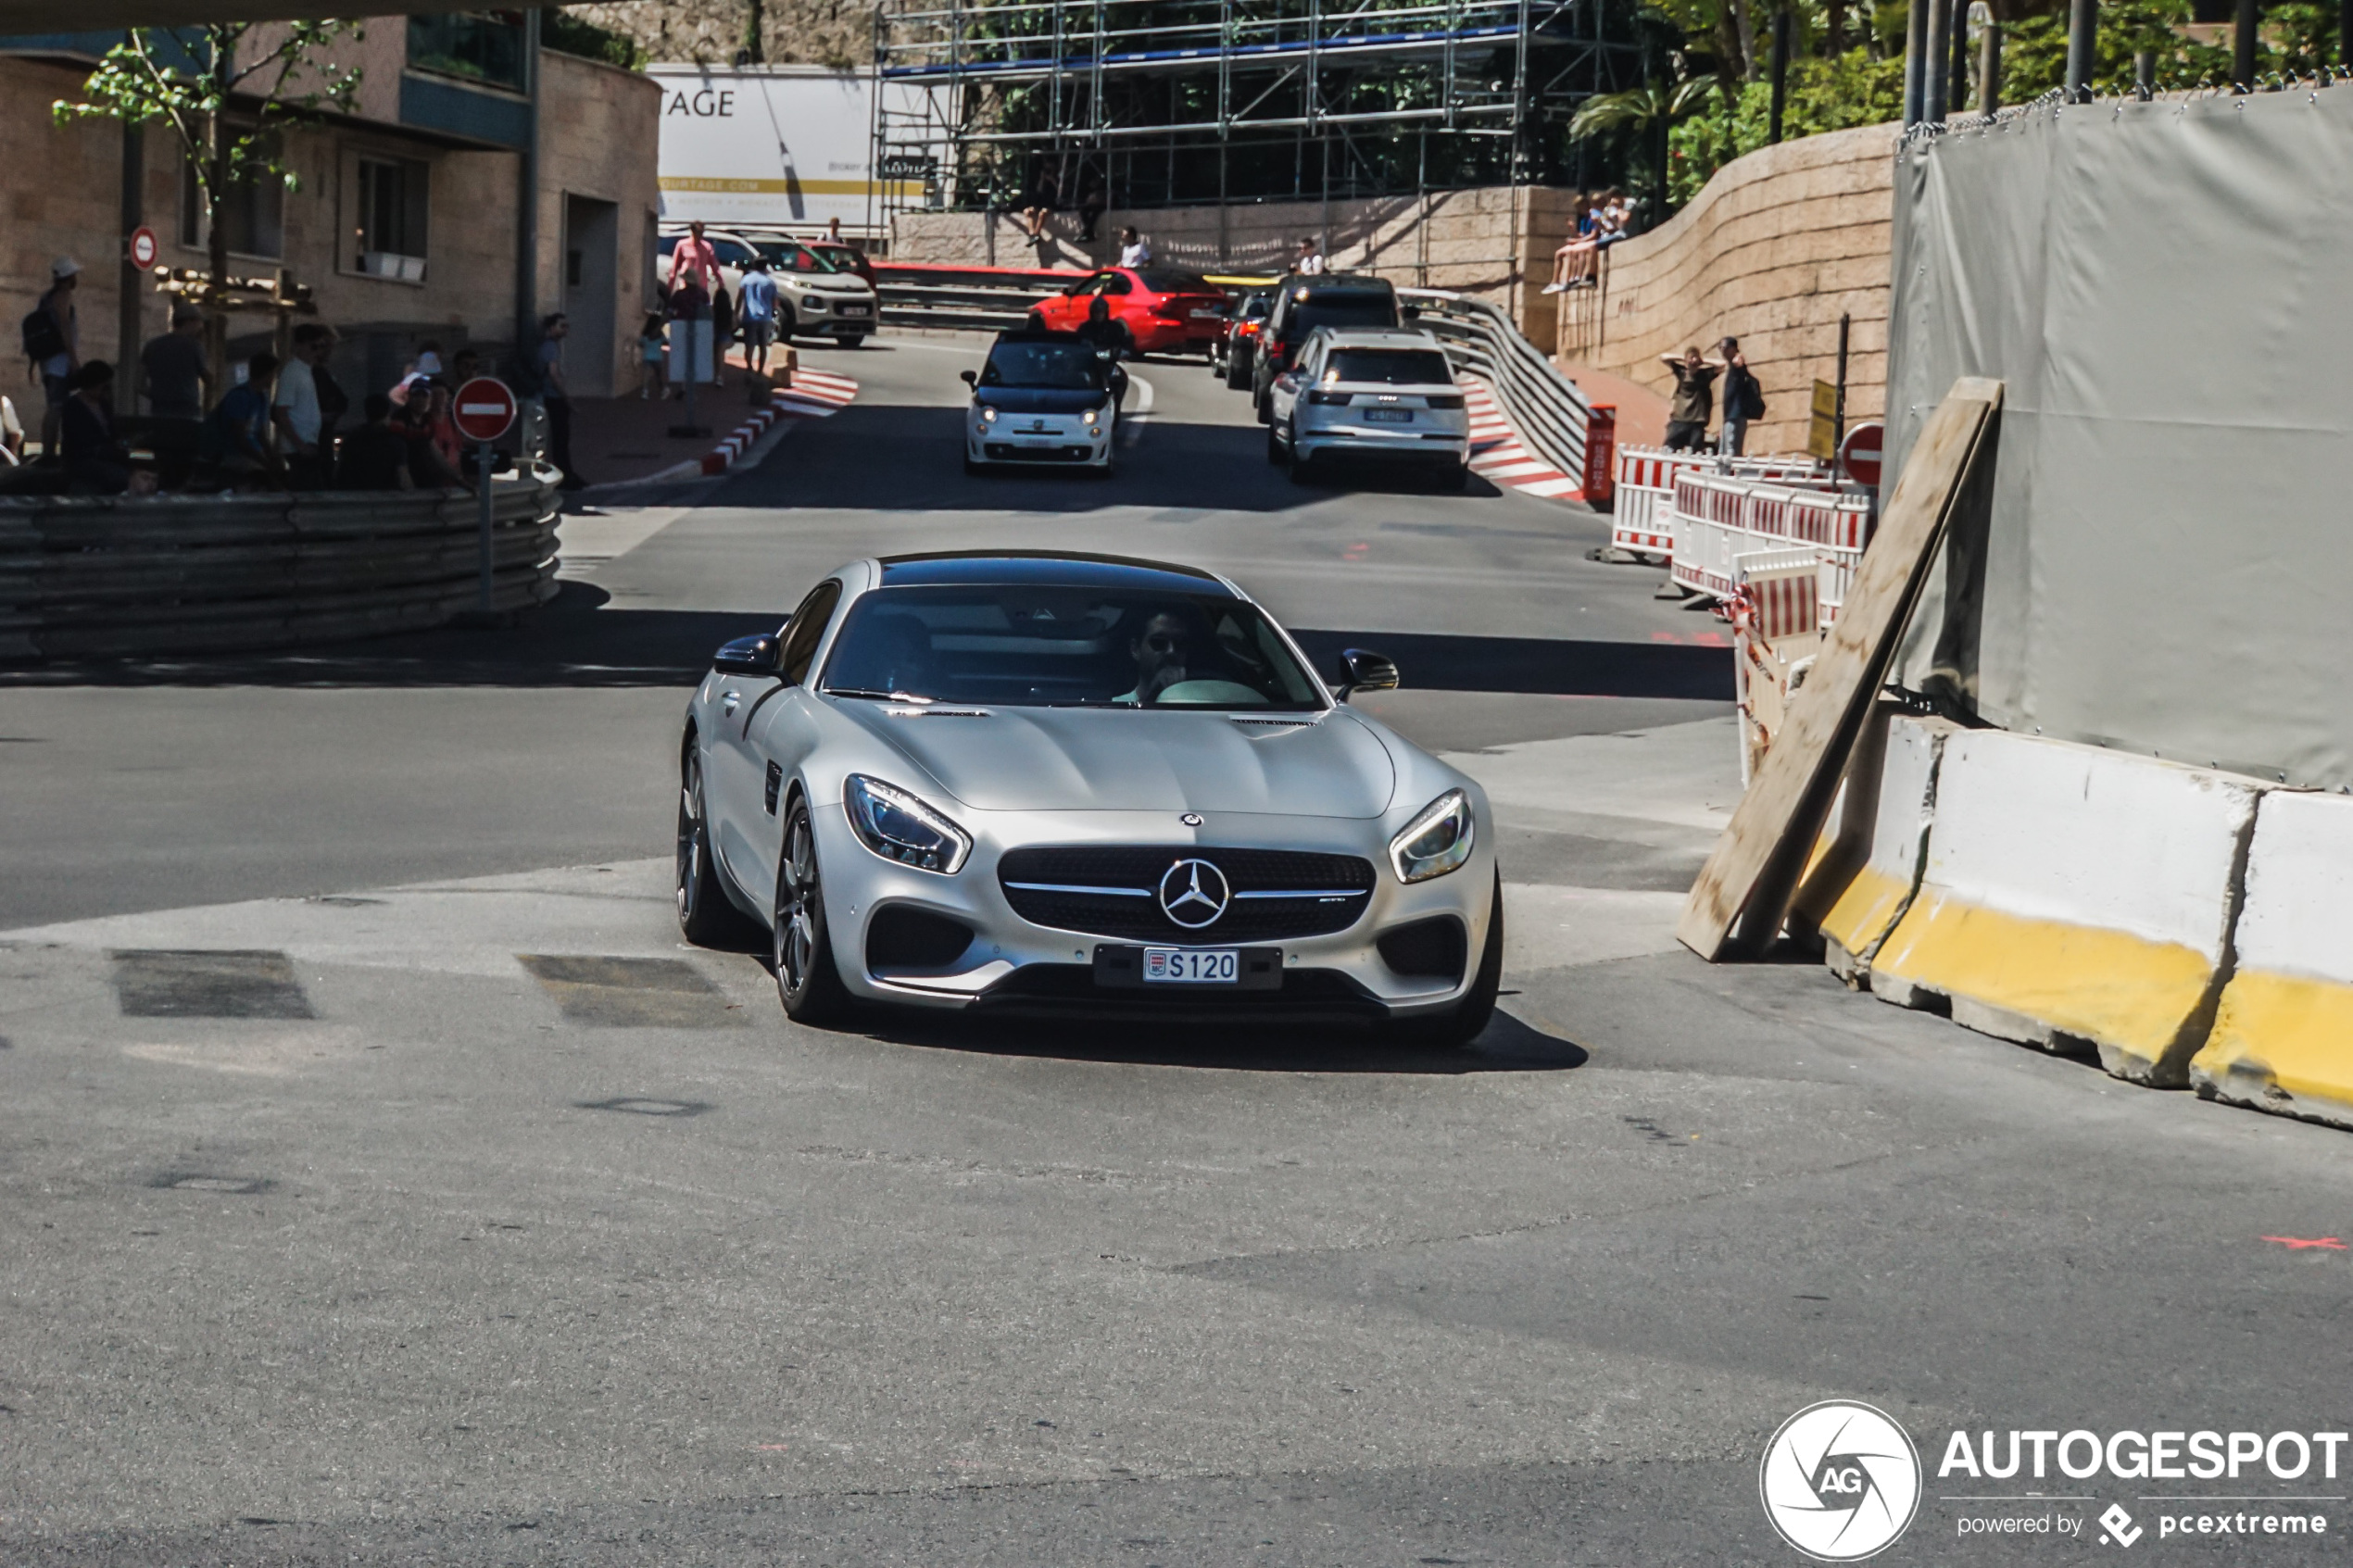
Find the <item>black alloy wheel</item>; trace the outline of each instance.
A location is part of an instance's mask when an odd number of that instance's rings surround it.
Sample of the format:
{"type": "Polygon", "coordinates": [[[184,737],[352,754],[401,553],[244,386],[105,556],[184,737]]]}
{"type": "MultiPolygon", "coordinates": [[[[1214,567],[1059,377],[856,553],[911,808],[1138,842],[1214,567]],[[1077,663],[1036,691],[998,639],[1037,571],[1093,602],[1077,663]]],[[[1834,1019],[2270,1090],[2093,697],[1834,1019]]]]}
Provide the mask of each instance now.
{"type": "Polygon", "coordinates": [[[690,738],[682,759],[680,795],[676,824],[675,901],[682,933],[690,943],[703,947],[729,946],[742,937],[747,922],[727,897],[711,843],[698,751],[690,738]]]}
{"type": "Polygon", "coordinates": [[[1279,467],[1289,461],[1290,454],[1283,444],[1278,428],[1270,422],[1266,433],[1266,458],[1269,463],[1279,467]]]}
{"type": "Polygon", "coordinates": [[[796,1022],[820,1024],[839,1021],[850,1011],[851,999],[839,976],[830,938],[811,817],[805,799],[795,799],[785,829],[772,929],[772,955],[778,991],[786,1013],[796,1022]]]}

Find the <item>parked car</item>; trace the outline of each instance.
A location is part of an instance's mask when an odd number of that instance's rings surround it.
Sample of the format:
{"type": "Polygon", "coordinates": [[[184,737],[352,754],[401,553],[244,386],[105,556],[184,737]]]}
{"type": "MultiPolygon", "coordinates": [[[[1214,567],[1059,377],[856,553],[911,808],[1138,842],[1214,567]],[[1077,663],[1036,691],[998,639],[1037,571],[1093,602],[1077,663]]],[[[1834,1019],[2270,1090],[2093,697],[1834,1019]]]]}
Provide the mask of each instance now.
{"type": "Polygon", "coordinates": [[[1462,488],[1468,476],[1469,438],[1466,405],[1439,341],[1420,331],[1337,329],[1326,327],[1308,335],[1292,366],[1272,382],[1268,460],[1290,465],[1294,481],[1305,482],[1323,463],[1338,460],[1386,461],[1432,469],[1450,487],[1462,488]]]}
{"type": "Polygon", "coordinates": [[[1480,785],[1345,701],[1351,692],[1395,687],[1396,665],[1368,649],[1344,651],[1345,680],[1328,688],[1293,639],[1234,582],[1193,567],[1097,556],[1002,551],[906,556],[850,562],[819,582],[784,624],[722,647],[685,713],[676,822],[676,908],[688,942],[734,945],[766,933],[784,1011],[814,1025],[876,1003],[989,1013],[1076,1012],[1152,1020],[1357,1022],[1438,1047],[1467,1045],[1492,1017],[1505,944],[1493,818],[1480,785]]]}
{"type": "Polygon", "coordinates": [[[1231,389],[1239,389],[1250,383],[1259,340],[1273,300],[1272,291],[1261,290],[1244,293],[1224,320],[1212,350],[1211,369],[1231,389]]]}
{"type": "MultiPolygon", "coordinates": [[[[841,270],[812,245],[786,237],[706,230],[705,235],[719,258],[722,279],[731,295],[739,295],[743,267],[756,255],[765,257],[779,293],[778,341],[786,341],[796,335],[833,337],[852,347],[877,330],[880,302],[873,285],[855,273],[841,270]]],[[[660,236],[658,274],[665,291],[669,286],[675,246],[686,231],[681,226],[660,236]]]]}
{"type": "Polygon", "coordinates": [[[1138,269],[1109,269],[1091,274],[1032,307],[1028,317],[1033,326],[1047,331],[1076,332],[1087,321],[1094,301],[1100,297],[1109,302],[1112,320],[1123,338],[1120,346],[1128,357],[1154,354],[1210,354],[1221,329],[1227,305],[1224,293],[1197,275],[1176,269],[1153,266],[1138,269]]]}
{"type": "Polygon", "coordinates": [[[1114,470],[1119,403],[1126,375],[1106,353],[1070,334],[1027,330],[1000,334],[980,370],[961,372],[972,394],[965,419],[964,469],[967,474],[1007,464],[1080,466],[1105,479],[1114,470]]]}
{"type": "Polygon", "coordinates": [[[1334,273],[1316,276],[1286,278],[1277,288],[1273,307],[1262,333],[1252,372],[1253,399],[1260,422],[1269,420],[1271,384],[1276,375],[1292,367],[1297,354],[1308,336],[1318,327],[1399,328],[1410,314],[1401,310],[1393,284],[1383,279],[1363,274],[1334,273]]]}
{"type": "Polygon", "coordinates": [[[817,240],[805,242],[809,249],[833,265],[837,271],[852,273],[862,278],[871,286],[878,287],[878,280],[872,260],[862,251],[845,242],[817,240]]]}

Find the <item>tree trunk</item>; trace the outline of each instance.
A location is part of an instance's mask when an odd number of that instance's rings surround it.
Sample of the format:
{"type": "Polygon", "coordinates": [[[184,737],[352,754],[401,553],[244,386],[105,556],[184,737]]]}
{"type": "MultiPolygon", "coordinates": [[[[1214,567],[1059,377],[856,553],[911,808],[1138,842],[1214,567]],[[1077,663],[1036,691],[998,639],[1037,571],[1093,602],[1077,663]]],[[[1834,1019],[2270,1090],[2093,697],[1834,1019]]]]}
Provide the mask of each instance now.
{"type": "MultiPolygon", "coordinates": [[[[216,402],[227,391],[227,341],[228,239],[223,220],[228,190],[230,132],[220,112],[208,116],[204,193],[208,228],[208,290],[203,303],[206,313],[205,333],[211,390],[216,402]]],[[[220,87],[219,101],[225,107],[233,64],[223,38],[215,32],[210,65],[220,87]]]]}
{"type": "Polygon", "coordinates": [[[1834,58],[1844,51],[1845,0],[1825,0],[1825,30],[1824,51],[1826,56],[1834,58]]]}
{"type": "Polygon", "coordinates": [[[1733,63],[1738,75],[1743,82],[1755,79],[1755,35],[1750,0],[1730,0],[1730,11],[1732,22],[1733,41],[1737,46],[1737,58],[1733,63]]]}

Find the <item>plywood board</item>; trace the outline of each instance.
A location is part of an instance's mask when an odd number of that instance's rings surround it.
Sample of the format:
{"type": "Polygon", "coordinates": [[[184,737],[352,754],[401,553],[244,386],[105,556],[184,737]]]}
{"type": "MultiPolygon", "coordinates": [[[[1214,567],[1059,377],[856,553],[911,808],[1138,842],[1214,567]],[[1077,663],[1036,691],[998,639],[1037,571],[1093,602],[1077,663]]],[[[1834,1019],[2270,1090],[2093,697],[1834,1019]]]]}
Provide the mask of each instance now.
{"type": "Polygon", "coordinates": [[[1710,962],[1759,952],[1776,936],[1804,861],[1827,815],[1841,772],[1980,451],[1984,450],[2004,394],[2001,382],[1960,378],[1928,422],[1907,460],[1829,637],[1805,685],[1794,695],[1783,726],[1691,891],[1677,928],[1678,939],[1710,962]]]}

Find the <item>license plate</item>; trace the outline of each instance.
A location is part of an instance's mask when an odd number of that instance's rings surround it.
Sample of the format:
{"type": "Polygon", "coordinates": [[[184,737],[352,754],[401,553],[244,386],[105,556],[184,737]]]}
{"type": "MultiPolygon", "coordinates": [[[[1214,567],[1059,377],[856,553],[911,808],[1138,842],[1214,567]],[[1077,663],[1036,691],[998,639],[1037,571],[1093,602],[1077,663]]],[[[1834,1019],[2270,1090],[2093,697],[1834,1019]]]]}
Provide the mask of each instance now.
{"type": "Polygon", "coordinates": [[[1048,423],[1038,422],[1026,427],[1026,433],[1038,434],[1053,433],[1053,427],[1048,423]]]}
{"type": "Polygon", "coordinates": [[[1365,418],[1367,422],[1394,423],[1411,423],[1415,417],[1414,411],[1409,409],[1373,408],[1365,411],[1365,418]]]}
{"type": "Polygon", "coordinates": [[[1237,984],[1239,978],[1239,949],[1197,950],[1148,947],[1144,950],[1142,976],[1146,982],[1189,984],[1237,984]]]}
{"type": "Polygon", "coordinates": [[[870,308],[866,304],[843,304],[837,307],[837,314],[844,316],[864,317],[870,314],[870,308]]]}

